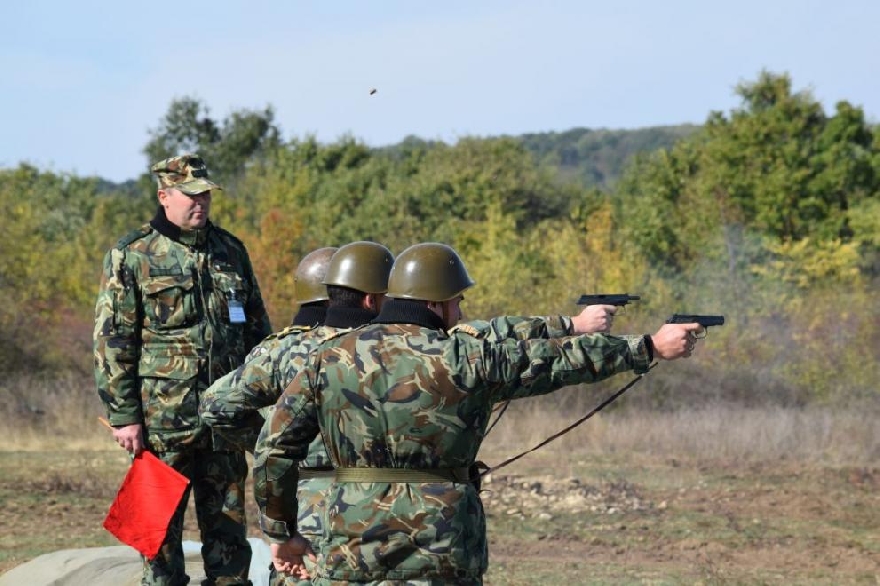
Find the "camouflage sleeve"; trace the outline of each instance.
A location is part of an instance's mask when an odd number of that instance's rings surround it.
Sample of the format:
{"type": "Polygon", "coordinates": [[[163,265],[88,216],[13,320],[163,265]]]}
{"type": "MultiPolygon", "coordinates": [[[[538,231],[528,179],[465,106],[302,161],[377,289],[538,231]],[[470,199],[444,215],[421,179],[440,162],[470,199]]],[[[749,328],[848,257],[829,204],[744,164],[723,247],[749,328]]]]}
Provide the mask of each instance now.
{"type": "Polygon", "coordinates": [[[317,406],[312,393],[311,370],[305,369],[299,372],[277,402],[271,416],[263,426],[254,450],[254,494],[260,513],[260,525],[267,538],[276,542],[283,542],[295,533],[298,509],[296,495],[299,476],[298,471],[299,462],[306,459],[310,443],[319,433],[317,406]]]}
{"type": "Polygon", "coordinates": [[[142,415],[138,369],[141,328],[139,291],[133,271],[125,265],[125,251],[114,248],[104,256],[101,282],[95,308],[95,325],[93,341],[95,376],[99,396],[106,408],[110,424],[116,426],[140,423],[143,419],[142,415]]]}
{"type": "Polygon", "coordinates": [[[211,429],[215,449],[235,449],[251,451],[264,421],[261,409],[275,404],[284,389],[280,387],[278,367],[279,355],[283,347],[277,344],[271,348],[259,346],[261,352],[253,352],[244,364],[214,382],[202,395],[199,408],[201,418],[211,429]]]}
{"type": "Polygon", "coordinates": [[[246,346],[248,350],[254,348],[265,338],[272,333],[270,321],[252,265],[246,250],[244,250],[242,261],[244,265],[245,277],[251,284],[252,290],[245,309],[247,320],[245,335],[246,346]]]}
{"type": "Polygon", "coordinates": [[[637,375],[648,371],[652,357],[644,336],[615,336],[603,334],[587,334],[550,339],[509,340],[500,342],[476,339],[466,336],[457,336],[452,351],[460,371],[487,382],[492,403],[523,397],[546,394],[564,386],[597,382],[623,372],[634,371],[637,375]]]}
{"type": "Polygon", "coordinates": [[[563,316],[538,316],[534,317],[514,316],[500,316],[487,321],[480,320],[468,322],[454,327],[453,331],[457,329],[465,329],[472,327],[478,332],[477,336],[492,341],[498,341],[510,339],[522,340],[537,338],[553,338],[571,335],[572,331],[571,319],[563,316]]]}

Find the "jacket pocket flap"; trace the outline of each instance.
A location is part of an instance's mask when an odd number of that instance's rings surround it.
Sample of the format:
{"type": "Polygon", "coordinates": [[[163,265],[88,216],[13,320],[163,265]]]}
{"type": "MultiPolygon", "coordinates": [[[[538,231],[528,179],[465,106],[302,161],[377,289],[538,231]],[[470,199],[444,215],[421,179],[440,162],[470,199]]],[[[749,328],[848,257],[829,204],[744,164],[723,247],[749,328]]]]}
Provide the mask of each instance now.
{"type": "Polygon", "coordinates": [[[178,380],[187,380],[198,376],[199,359],[196,355],[168,354],[154,354],[147,356],[143,356],[139,366],[139,374],[143,377],[178,380]]]}
{"type": "Polygon", "coordinates": [[[189,291],[193,286],[193,278],[190,276],[180,275],[153,277],[143,283],[142,287],[145,294],[149,296],[154,296],[170,289],[177,288],[189,291]]]}

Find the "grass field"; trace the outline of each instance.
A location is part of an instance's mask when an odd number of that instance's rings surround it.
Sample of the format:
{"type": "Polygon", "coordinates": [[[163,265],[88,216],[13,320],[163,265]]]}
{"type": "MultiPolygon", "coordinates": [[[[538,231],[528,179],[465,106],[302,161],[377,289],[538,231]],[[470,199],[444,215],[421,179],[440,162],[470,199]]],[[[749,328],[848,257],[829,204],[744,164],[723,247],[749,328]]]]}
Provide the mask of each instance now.
{"type": "MultiPolygon", "coordinates": [[[[499,585],[547,583],[595,584],[880,584],[880,423],[874,413],[854,412],[719,409],[688,413],[616,414],[598,417],[551,444],[490,475],[483,495],[489,526],[491,566],[485,583],[499,585]]],[[[127,458],[96,424],[72,437],[48,433],[50,426],[5,426],[0,443],[0,573],[42,553],[65,548],[118,544],[100,525],[127,467],[127,458]]],[[[571,421],[562,416],[536,412],[528,405],[509,413],[488,439],[481,457],[491,465],[533,445],[571,421]]],[[[198,539],[192,513],[187,518],[187,538],[198,539]]],[[[252,508],[250,535],[260,536],[252,508]]]]}

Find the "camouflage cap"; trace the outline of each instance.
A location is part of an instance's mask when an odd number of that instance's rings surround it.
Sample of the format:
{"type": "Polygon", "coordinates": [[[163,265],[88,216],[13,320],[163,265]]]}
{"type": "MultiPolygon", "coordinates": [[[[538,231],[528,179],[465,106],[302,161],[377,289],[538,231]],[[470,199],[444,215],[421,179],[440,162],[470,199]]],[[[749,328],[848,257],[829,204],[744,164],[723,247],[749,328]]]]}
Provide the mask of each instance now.
{"type": "Polygon", "coordinates": [[[223,189],[219,185],[209,180],[207,167],[202,158],[195,154],[185,154],[162,160],[151,167],[151,172],[155,174],[158,181],[159,189],[174,188],[179,190],[188,195],[194,195],[216,189],[223,189]]]}

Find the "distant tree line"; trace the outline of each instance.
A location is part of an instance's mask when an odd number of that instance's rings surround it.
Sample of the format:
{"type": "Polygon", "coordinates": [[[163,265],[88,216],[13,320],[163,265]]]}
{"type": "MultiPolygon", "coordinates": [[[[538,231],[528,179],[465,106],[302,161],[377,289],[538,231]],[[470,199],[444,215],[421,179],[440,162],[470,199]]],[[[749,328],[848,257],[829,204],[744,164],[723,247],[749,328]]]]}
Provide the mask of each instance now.
{"type": "MultiPolygon", "coordinates": [[[[200,152],[224,189],[214,200],[212,220],[238,234],[248,246],[276,327],[284,327],[295,309],[292,274],[299,259],[314,248],[364,239],[381,241],[397,253],[412,243],[431,240],[447,242],[459,250],[478,284],[466,301],[468,316],[577,312],[573,302],[581,292],[632,292],[644,299],[615,323],[621,332],[653,331],[671,312],[725,313],[729,324],[712,332],[706,347],[676,370],[652,377],[651,392],[642,399],[657,407],[689,400],[852,402],[876,398],[880,333],[876,295],[880,271],[880,129],[868,123],[862,109],[842,100],[831,114],[808,92],[794,90],[789,75],[763,71],[756,80],[736,87],[741,104],[729,112],[710,112],[704,125],[631,130],[573,129],[567,132],[464,139],[452,144],[409,137],[391,147],[375,149],[348,135],[326,145],[309,136],[282,140],[272,108],[237,111],[222,119],[213,118],[206,104],[188,97],[174,101],[147,139],[144,164],[186,151],[200,152]]],[[[147,174],[123,184],[48,172],[24,164],[0,171],[0,226],[5,234],[0,270],[0,369],[8,376],[33,371],[89,373],[92,308],[103,253],[121,236],[148,220],[156,210],[155,185],[147,174]]]]}

